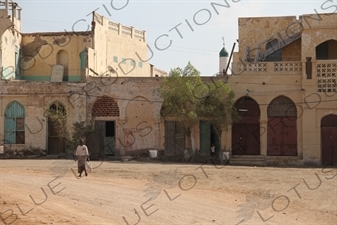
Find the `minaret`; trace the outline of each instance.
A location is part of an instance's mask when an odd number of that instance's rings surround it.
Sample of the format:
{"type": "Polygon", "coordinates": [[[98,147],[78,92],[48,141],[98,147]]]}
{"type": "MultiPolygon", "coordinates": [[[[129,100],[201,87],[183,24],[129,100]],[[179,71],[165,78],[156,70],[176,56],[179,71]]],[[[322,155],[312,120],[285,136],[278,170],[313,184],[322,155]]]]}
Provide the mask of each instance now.
{"type": "Polygon", "coordinates": [[[225,48],[225,44],[224,37],[222,38],[223,42],[223,47],[220,52],[219,55],[219,72],[220,74],[224,74],[224,70],[225,71],[228,64],[228,62],[229,54],[225,48]]]}

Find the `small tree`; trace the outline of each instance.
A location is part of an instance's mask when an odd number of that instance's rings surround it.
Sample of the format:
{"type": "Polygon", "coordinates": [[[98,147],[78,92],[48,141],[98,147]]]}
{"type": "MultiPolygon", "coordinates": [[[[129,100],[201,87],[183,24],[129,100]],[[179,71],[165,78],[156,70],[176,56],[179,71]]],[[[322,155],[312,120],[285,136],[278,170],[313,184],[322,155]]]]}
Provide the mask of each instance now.
{"type": "Polygon", "coordinates": [[[222,157],[223,148],[221,138],[223,131],[227,130],[229,125],[238,120],[239,118],[236,108],[234,106],[234,93],[229,86],[219,79],[218,81],[210,84],[208,88],[208,93],[204,99],[204,101],[200,110],[200,115],[203,115],[213,126],[213,128],[218,137],[220,146],[220,157],[222,157]]]}
{"type": "MultiPolygon", "coordinates": [[[[77,122],[73,124],[73,132],[70,131],[67,122],[67,117],[64,109],[63,106],[59,105],[59,103],[55,103],[51,108],[47,110],[47,114],[48,118],[53,124],[54,131],[56,132],[59,137],[64,138],[66,146],[66,150],[69,154],[69,152],[74,152],[78,144],[80,139],[88,139],[88,138],[91,134],[95,132],[94,128],[93,123],[91,123],[87,125],[86,126],[84,122],[77,122]]],[[[94,121],[94,117],[93,116],[92,121],[94,121]]]]}
{"type": "Polygon", "coordinates": [[[184,128],[186,135],[188,139],[189,149],[189,153],[190,157],[193,157],[192,141],[191,136],[192,128],[199,123],[199,117],[198,112],[201,105],[204,100],[195,96],[201,96],[203,91],[207,90],[204,88],[200,88],[196,89],[195,87],[200,86],[204,86],[200,77],[200,73],[189,61],[187,65],[184,69],[178,67],[170,70],[169,77],[165,78],[161,85],[160,91],[161,95],[164,99],[163,106],[163,111],[162,116],[165,120],[169,118],[182,124],[184,128]]]}

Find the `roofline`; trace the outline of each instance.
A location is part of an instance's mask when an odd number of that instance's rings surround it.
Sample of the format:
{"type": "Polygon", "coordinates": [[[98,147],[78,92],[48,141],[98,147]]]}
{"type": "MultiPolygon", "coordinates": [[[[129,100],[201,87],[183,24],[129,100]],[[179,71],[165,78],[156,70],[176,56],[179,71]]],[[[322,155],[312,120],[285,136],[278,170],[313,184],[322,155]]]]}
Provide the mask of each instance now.
{"type": "Polygon", "coordinates": [[[79,31],[75,32],[73,31],[69,32],[65,31],[66,32],[44,32],[28,33],[21,33],[22,36],[61,36],[78,35],[88,35],[92,34],[92,31],[79,31]]]}

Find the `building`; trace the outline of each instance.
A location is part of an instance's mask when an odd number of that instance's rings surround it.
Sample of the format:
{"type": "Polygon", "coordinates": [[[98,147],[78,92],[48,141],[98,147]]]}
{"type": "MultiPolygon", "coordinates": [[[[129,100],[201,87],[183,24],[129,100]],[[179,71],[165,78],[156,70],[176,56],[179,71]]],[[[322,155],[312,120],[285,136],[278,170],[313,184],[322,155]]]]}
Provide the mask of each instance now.
{"type": "Polygon", "coordinates": [[[233,156],[233,161],[264,161],[268,164],[300,164],[337,165],[337,13],[331,14],[302,15],[298,19],[294,16],[284,17],[273,17],[239,18],[239,51],[233,54],[233,61],[231,65],[231,74],[228,79],[229,84],[236,95],[236,106],[242,117],[241,121],[231,126],[231,131],[225,134],[225,149],[230,149],[233,156]]]}
{"type": "MultiPolygon", "coordinates": [[[[145,32],[110,21],[94,12],[90,31],[76,32],[42,33],[21,34],[20,9],[16,3],[5,1],[0,11],[0,63],[2,79],[0,85],[0,151],[11,152],[19,154],[28,149],[39,149],[46,154],[57,154],[71,151],[65,144],[65,133],[58,130],[59,124],[54,123],[47,112],[53,110],[63,115],[65,127],[70,129],[75,122],[93,123],[96,132],[87,140],[91,153],[106,155],[132,155],[151,149],[161,149],[169,156],[182,156],[188,147],[184,131],[175,121],[162,121],[160,114],[162,102],[159,91],[160,84],[166,73],[143,61],[147,56],[147,48],[145,32]]],[[[204,82],[211,82],[215,79],[221,79],[227,82],[236,93],[236,106],[243,119],[231,125],[229,130],[221,135],[223,146],[217,146],[217,138],[209,122],[203,120],[192,132],[192,146],[195,154],[207,157],[210,153],[210,146],[215,142],[217,154],[222,149],[231,153],[231,163],[300,165],[306,164],[323,165],[337,165],[337,13],[327,14],[281,17],[239,18],[239,51],[231,54],[224,47],[220,53],[220,73],[216,78],[203,77],[204,82]],[[231,62],[227,71],[227,62],[231,62]]]]}
{"type": "Polygon", "coordinates": [[[112,22],[94,12],[92,16],[91,30],[80,32],[65,32],[33,33],[25,34],[21,32],[21,10],[17,3],[6,1],[0,3],[0,69],[1,73],[0,90],[0,152],[10,152],[15,155],[35,150],[47,154],[56,154],[74,151],[66,146],[66,135],[71,135],[73,123],[94,124],[97,135],[87,141],[92,153],[98,153],[104,155],[124,155],[134,151],[151,148],[159,148],[159,135],[165,135],[159,131],[160,111],[161,103],[158,90],[160,78],[168,74],[146,62],[147,58],[147,46],[145,32],[117,23],[112,22]],[[61,114],[66,118],[61,122],[52,120],[48,112],[52,110],[61,114]]]}

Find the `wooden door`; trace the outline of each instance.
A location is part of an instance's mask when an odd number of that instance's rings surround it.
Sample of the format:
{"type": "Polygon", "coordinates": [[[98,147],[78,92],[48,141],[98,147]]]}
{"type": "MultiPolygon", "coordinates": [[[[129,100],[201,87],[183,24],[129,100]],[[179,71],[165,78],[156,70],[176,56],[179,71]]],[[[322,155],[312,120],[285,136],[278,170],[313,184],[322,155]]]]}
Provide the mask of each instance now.
{"type": "Polygon", "coordinates": [[[267,154],[271,156],[297,156],[297,139],[296,120],[285,117],[269,117],[268,124],[268,132],[267,137],[268,147],[267,154]]]}
{"type": "Polygon", "coordinates": [[[235,155],[260,155],[260,142],[259,138],[260,137],[256,138],[256,133],[259,133],[259,124],[234,124],[232,128],[232,154],[235,155]]]}
{"type": "Polygon", "coordinates": [[[185,144],[185,133],[183,128],[178,122],[174,121],[165,121],[165,155],[171,156],[175,155],[177,156],[181,156],[184,154],[185,144]]]}
{"type": "Polygon", "coordinates": [[[321,137],[322,165],[325,166],[337,166],[337,116],[335,115],[329,115],[325,117],[324,117],[321,122],[321,137]]]}

